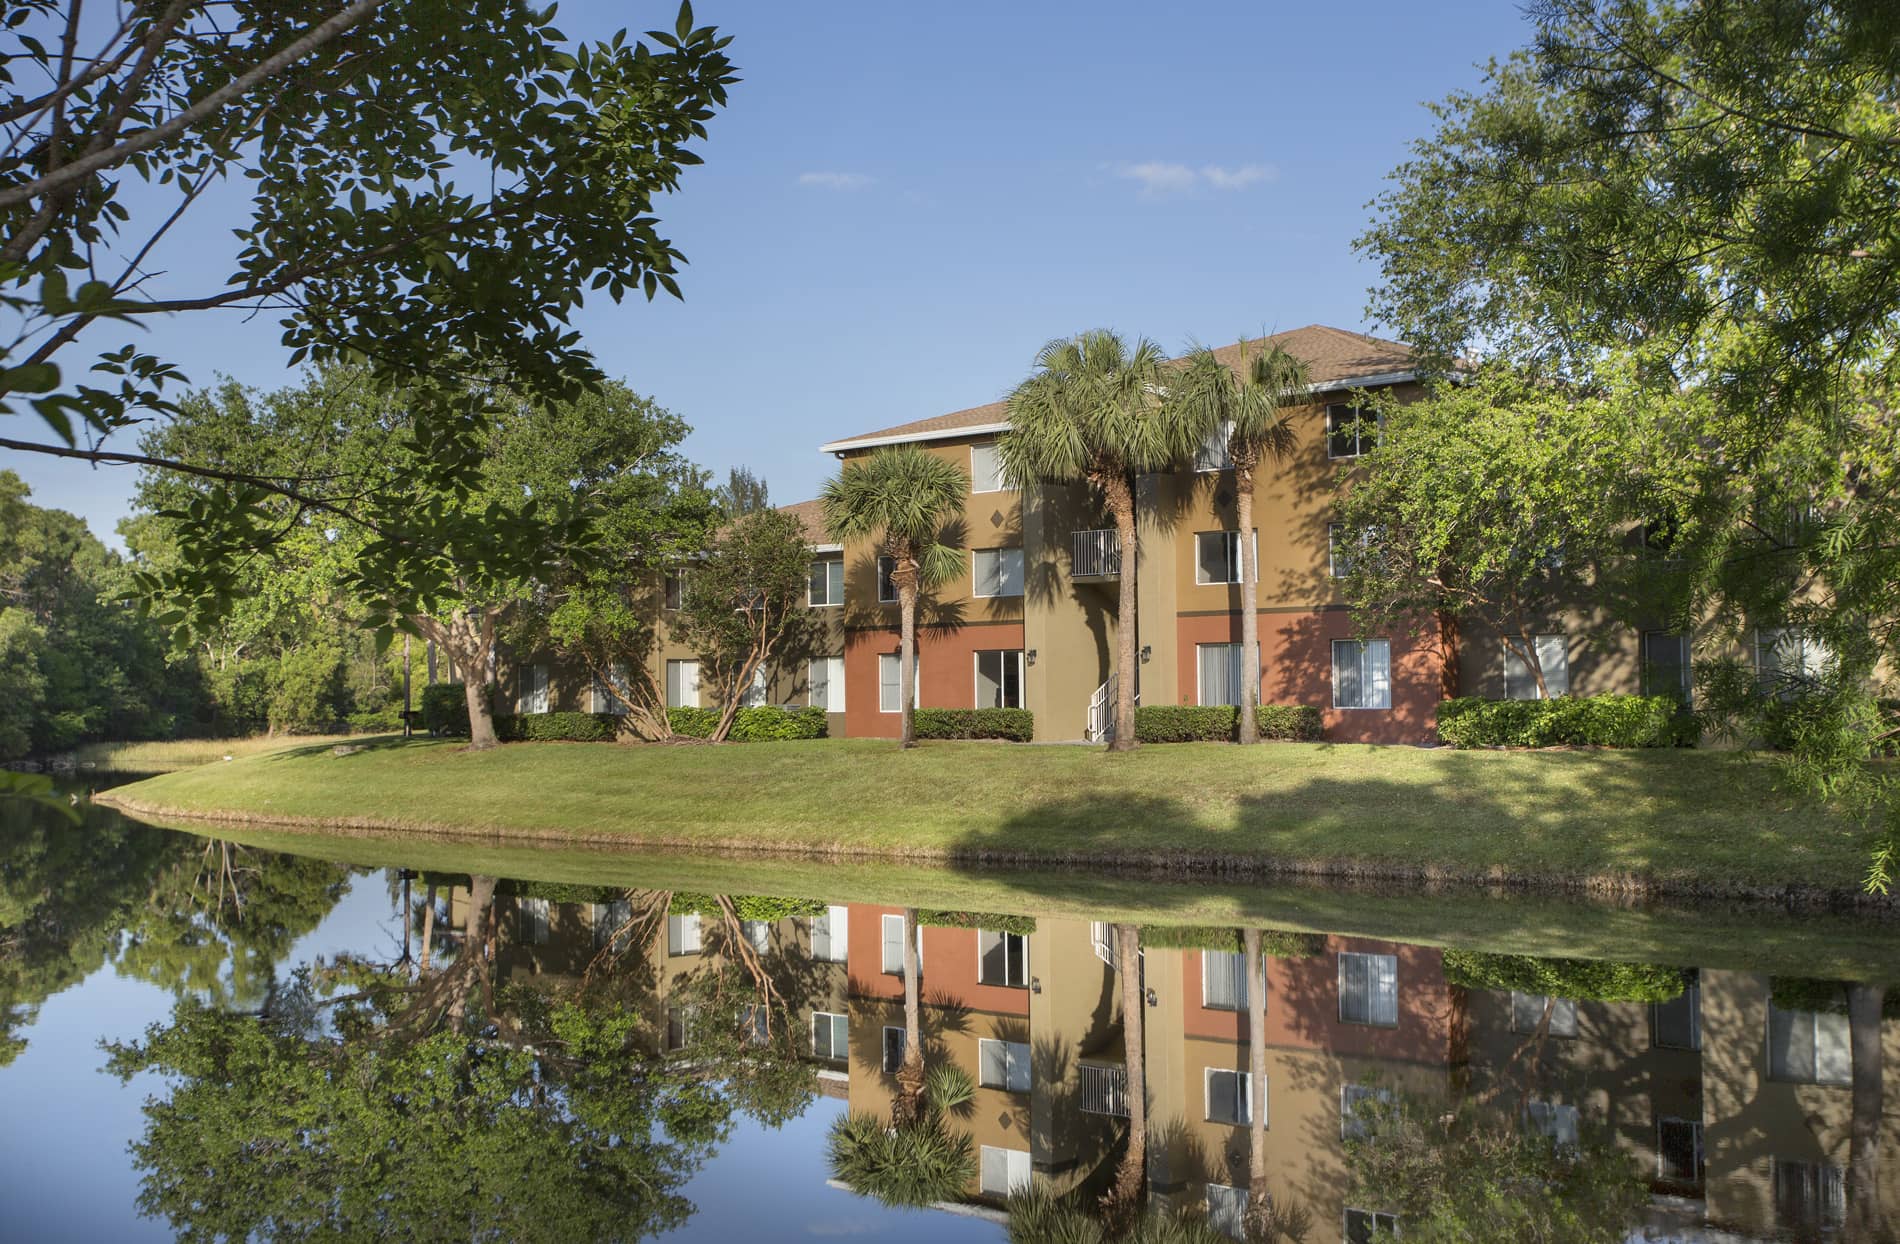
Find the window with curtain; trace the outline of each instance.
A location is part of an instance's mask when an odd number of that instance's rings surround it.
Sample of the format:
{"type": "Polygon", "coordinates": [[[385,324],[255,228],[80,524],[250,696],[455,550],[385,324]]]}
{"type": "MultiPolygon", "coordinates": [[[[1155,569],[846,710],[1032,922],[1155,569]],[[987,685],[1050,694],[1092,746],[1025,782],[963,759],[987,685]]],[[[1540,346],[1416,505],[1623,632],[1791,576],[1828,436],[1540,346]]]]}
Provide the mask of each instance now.
{"type": "Polygon", "coordinates": [[[842,963],[848,959],[848,908],[840,905],[830,905],[824,914],[811,918],[811,957],[818,962],[842,963]]]}
{"type": "Polygon", "coordinates": [[[975,708],[1019,708],[1023,706],[1024,655],[1022,650],[983,650],[975,653],[975,708]]]}
{"type": "Polygon", "coordinates": [[[1248,1199],[1247,1190],[1239,1187],[1210,1183],[1205,1186],[1205,1204],[1206,1220],[1209,1227],[1233,1239],[1243,1239],[1245,1234],[1245,1216],[1248,1199]]]}
{"type": "Polygon", "coordinates": [[[1824,678],[1831,658],[1827,649],[1820,641],[1798,629],[1797,628],[1759,628],[1756,634],[1755,657],[1758,680],[1764,691],[1783,699],[1793,698],[1811,689],[1824,678]]]}
{"type": "Polygon", "coordinates": [[[845,712],[845,690],[844,659],[841,655],[812,658],[809,664],[808,679],[808,703],[832,713],[845,712]]]}
{"type": "Polygon", "coordinates": [[[970,447],[972,492],[977,493],[1002,491],[1008,488],[1002,460],[997,443],[992,441],[975,444],[970,447]]]}
{"type": "Polygon", "coordinates": [[[1692,703],[1692,677],[1689,636],[1672,632],[1651,631],[1643,633],[1642,644],[1641,690],[1645,696],[1671,696],[1686,705],[1692,703]]]}
{"type": "Polygon", "coordinates": [[[1231,421],[1224,421],[1214,429],[1196,449],[1194,465],[1195,472],[1214,472],[1232,469],[1233,465],[1230,450],[1233,425],[1231,421]]]}
{"type": "MultiPolygon", "coordinates": [[[[1196,534],[1196,582],[1200,584],[1235,584],[1241,581],[1240,531],[1201,532],[1196,534]]],[[[1253,538],[1253,550],[1257,563],[1257,530],[1253,538]]]]}
{"type": "Polygon", "coordinates": [[[816,1058],[834,1061],[845,1061],[848,1057],[848,1020],[845,1014],[814,1011],[813,1016],[813,1053],[816,1058]]]}
{"type": "Polygon", "coordinates": [[[548,712],[549,704],[548,686],[549,678],[548,666],[537,663],[520,667],[518,673],[518,689],[516,711],[523,714],[548,712]]]}
{"type": "Polygon", "coordinates": [[[699,663],[695,660],[667,660],[666,665],[666,690],[668,707],[698,707],[700,698],[699,663]]]}
{"type": "Polygon", "coordinates": [[[1784,1010],[1771,1001],[1768,1026],[1769,1074],[1771,1079],[1784,1082],[1843,1085],[1851,1083],[1851,1059],[1847,1016],[1843,1013],[1784,1010]]]}
{"type": "Polygon", "coordinates": [[[1511,995],[1511,1030],[1520,1033],[1534,1033],[1543,1025],[1547,1004],[1549,1009],[1548,1035],[1563,1037],[1575,1037],[1578,1031],[1576,1002],[1572,999],[1552,998],[1545,995],[1513,991],[1511,995]]]}
{"type": "MultiPolygon", "coordinates": [[[[1568,693],[1567,641],[1562,634],[1535,635],[1531,641],[1544,677],[1548,696],[1552,698],[1568,693]]],[[[1504,679],[1504,698],[1514,700],[1528,700],[1540,698],[1540,693],[1529,665],[1511,645],[1525,646],[1526,642],[1522,636],[1512,636],[1509,643],[1503,643],[1504,679]]]]}
{"type": "Polygon", "coordinates": [[[663,607],[670,610],[679,610],[683,604],[684,577],[679,573],[669,573],[664,576],[663,587],[663,607]]]}
{"type": "Polygon", "coordinates": [[[616,715],[626,715],[629,711],[626,701],[630,694],[630,683],[626,664],[615,661],[609,668],[607,681],[595,676],[592,686],[592,712],[616,715]]]}
{"type": "Polygon", "coordinates": [[[1030,1046],[1026,1044],[986,1038],[979,1040],[979,1083],[981,1087],[1000,1089],[1011,1092],[1028,1093],[1031,1087],[1030,1046]]]}
{"type": "MultiPolygon", "coordinates": [[[[880,694],[880,711],[887,713],[900,713],[902,708],[900,689],[901,681],[901,653],[885,653],[878,656],[880,694]]],[[[921,683],[921,659],[918,658],[913,668],[913,702],[921,707],[920,687],[921,683]]]]}
{"type": "Polygon", "coordinates": [[[668,955],[679,955],[698,954],[701,950],[701,918],[698,913],[670,914],[667,919],[668,955]]]}
{"type": "Polygon", "coordinates": [[[825,607],[840,606],[844,604],[844,564],[842,556],[828,556],[815,559],[811,565],[808,602],[811,607],[825,607]]]}
{"type": "Polygon", "coordinates": [[[1545,1136],[1561,1148],[1576,1149],[1580,1139],[1580,1118],[1578,1109],[1573,1105],[1532,1100],[1526,1107],[1526,1115],[1531,1128],[1545,1136]]]}
{"type": "Polygon", "coordinates": [[[764,707],[769,701],[769,675],[762,663],[754,672],[749,684],[741,694],[741,707],[764,707]]]}
{"type": "Polygon", "coordinates": [[[1201,954],[1203,1006],[1210,1009],[1239,1011],[1248,1008],[1246,958],[1240,953],[1203,950],[1201,954]]]}
{"type": "Polygon", "coordinates": [[[1251,1125],[1250,1094],[1250,1073],[1233,1070],[1210,1068],[1206,1070],[1205,1090],[1206,1104],[1205,1117],[1208,1121],[1238,1126],[1251,1125]]]}
{"type": "Polygon", "coordinates": [[[1021,934],[992,930],[978,929],[977,933],[979,982],[985,984],[1012,987],[1026,987],[1028,983],[1027,950],[1027,937],[1021,934]]]}
{"type": "Polygon", "coordinates": [[[523,938],[531,944],[545,944],[549,939],[549,925],[550,913],[548,900],[541,898],[522,898],[518,905],[523,938]]]}
{"type": "Polygon", "coordinates": [[[1777,1227],[1799,1233],[1836,1229],[1844,1225],[1846,1202],[1844,1172],[1840,1167],[1828,1163],[1796,1161],[1774,1158],[1772,1162],[1774,1214],[1777,1227]]]}
{"type": "Polygon", "coordinates": [[[1329,571],[1332,578],[1345,578],[1353,573],[1356,563],[1371,555],[1377,548],[1377,532],[1371,529],[1361,532],[1356,540],[1347,538],[1343,524],[1328,524],[1329,571]]]}
{"type": "Polygon", "coordinates": [[[1390,689],[1390,641],[1379,639],[1363,641],[1336,640],[1332,644],[1333,680],[1333,707],[1349,709],[1387,709],[1391,708],[1390,689]]]}
{"type": "Polygon", "coordinates": [[[1342,1022],[1382,1026],[1397,1026],[1397,1008],[1396,955],[1342,952],[1338,957],[1340,1016],[1342,1022]]]}
{"type": "MultiPolygon", "coordinates": [[[[902,915],[886,914],[881,920],[882,969],[885,974],[901,975],[903,970],[903,935],[904,919],[902,915]]],[[[921,924],[917,927],[917,945],[918,969],[921,976],[923,968],[923,928],[921,924]]]]}
{"type": "Polygon", "coordinates": [[[1023,549],[1017,548],[974,549],[972,558],[974,595],[978,597],[1010,597],[1023,595],[1023,549]]]}
{"type": "Polygon", "coordinates": [[[1389,1106],[1397,1101],[1392,1089],[1357,1083],[1348,1083],[1341,1088],[1341,1127],[1342,1139],[1363,1139],[1370,1135],[1370,1127],[1367,1116],[1369,1112],[1361,1110],[1362,1104],[1370,1101],[1389,1106]]]}
{"type": "Polygon", "coordinates": [[[1198,688],[1198,703],[1202,705],[1240,705],[1244,680],[1242,659],[1243,645],[1236,643],[1197,644],[1198,688]]]}
{"type": "Polygon", "coordinates": [[[984,1145],[980,1147],[980,1190],[985,1196],[1006,1197],[1027,1189],[1031,1185],[1032,1171],[1031,1154],[1025,1150],[1014,1150],[984,1145]]]}

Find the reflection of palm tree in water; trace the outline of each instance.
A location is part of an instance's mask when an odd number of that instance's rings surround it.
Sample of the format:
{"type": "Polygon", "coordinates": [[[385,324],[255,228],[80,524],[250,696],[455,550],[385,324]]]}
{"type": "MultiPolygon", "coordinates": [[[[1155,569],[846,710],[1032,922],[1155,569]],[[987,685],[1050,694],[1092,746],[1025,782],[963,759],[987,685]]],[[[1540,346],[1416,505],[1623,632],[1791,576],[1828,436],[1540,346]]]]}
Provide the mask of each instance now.
{"type": "Polygon", "coordinates": [[[1887,993],[1886,986],[1858,983],[1846,987],[1850,1043],[1852,1108],[1847,1186],[1847,1221],[1850,1239],[1876,1244],[1893,1244],[1897,1235],[1880,1182],[1884,1089],[1883,1015],[1887,993]]]}

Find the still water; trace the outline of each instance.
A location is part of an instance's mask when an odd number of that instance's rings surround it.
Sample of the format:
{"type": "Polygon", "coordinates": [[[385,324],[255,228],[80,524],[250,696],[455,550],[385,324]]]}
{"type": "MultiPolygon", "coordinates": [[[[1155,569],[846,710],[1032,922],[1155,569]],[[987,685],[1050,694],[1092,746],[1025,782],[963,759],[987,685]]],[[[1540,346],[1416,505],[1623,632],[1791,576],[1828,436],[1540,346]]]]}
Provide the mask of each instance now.
{"type": "MultiPolygon", "coordinates": [[[[80,820],[0,802],[0,1237],[10,1240],[259,1239],[1004,1239],[1032,1239],[1094,1239],[1131,1223],[1185,1240],[1442,1238],[1892,1240],[1900,1209],[1900,989],[1884,989],[1882,934],[1855,933],[1849,973],[1799,976],[1803,960],[1837,967],[1829,938],[1763,917],[1764,940],[1811,947],[1754,964],[1734,912],[1694,916],[1717,931],[1694,963],[1662,942],[1615,961],[1499,953],[1495,933],[1454,948],[1367,934],[1175,922],[1031,901],[985,912],[911,907],[911,893],[800,893],[695,891],[622,862],[596,883],[495,875],[493,851],[335,844],[297,855],[138,823],[80,801],[80,820]]],[[[1555,945],[1564,922],[1530,904],[1520,923],[1555,945]]]]}

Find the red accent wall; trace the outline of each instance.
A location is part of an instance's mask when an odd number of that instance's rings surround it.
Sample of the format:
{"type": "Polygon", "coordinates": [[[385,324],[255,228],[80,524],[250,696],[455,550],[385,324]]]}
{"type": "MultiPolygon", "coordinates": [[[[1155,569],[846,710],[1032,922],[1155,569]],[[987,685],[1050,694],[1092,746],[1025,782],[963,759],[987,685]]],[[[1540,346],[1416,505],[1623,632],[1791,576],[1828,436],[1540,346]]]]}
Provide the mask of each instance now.
{"type": "MultiPolygon", "coordinates": [[[[1328,937],[1324,953],[1302,959],[1267,958],[1266,1041],[1271,1046],[1321,1050],[1332,1054],[1437,1063],[1458,1061],[1463,993],[1445,982],[1440,949],[1357,938],[1328,937]],[[1397,955],[1398,988],[1398,1026],[1386,1028],[1339,1021],[1338,958],[1340,951],[1397,955]]],[[[1183,951],[1184,1029],[1188,1035],[1219,1040],[1246,1041],[1247,1012],[1205,1008],[1202,1004],[1202,960],[1200,951],[1183,951]]]]}
{"type": "MultiPolygon", "coordinates": [[[[1386,636],[1392,651],[1391,708],[1383,711],[1332,708],[1331,642],[1357,638],[1349,612],[1341,610],[1317,610],[1303,613],[1262,613],[1259,618],[1263,703],[1309,704],[1321,707],[1328,741],[1378,743],[1423,743],[1435,741],[1435,711],[1443,693],[1444,659],[1434,631],[1416,639],[1401,630],[1386,636]]],[[[1177,675],[1182,704],[1198,702],[1197,644],[1240,641],[1241,616],[1237,614],[1177,617],[1177,675]]]]}
{"type": "MultiPolygon", "coordinates": [[[[986,649],[1024,649],[1024,628],[1021,621],[918,628],[918,652],[920,663],[919,707],[974,708],[975,692],[975,652],[986,649]]],[[[895,630],[850,630],[845,641],[846,733],[848,737],[900,737],[902,715],[879,711],[878,655],[900,651],[899,633],[895,630]]]]}
{"type": "MultiPolygon", "coordinates": [[[[1029,1016],[1029,989],[982,984],[978,975],[977,929],[922,926],[922,950],[921,999],[928,1004],[962,1006],[985,1012],[1029,1016]]],[[[848,908],[847,971],[851,991],[855,996],[903,1000],[903,978],[882,971],[882,917],[902,914],[901,908],[853,904],[848,908]]]]}

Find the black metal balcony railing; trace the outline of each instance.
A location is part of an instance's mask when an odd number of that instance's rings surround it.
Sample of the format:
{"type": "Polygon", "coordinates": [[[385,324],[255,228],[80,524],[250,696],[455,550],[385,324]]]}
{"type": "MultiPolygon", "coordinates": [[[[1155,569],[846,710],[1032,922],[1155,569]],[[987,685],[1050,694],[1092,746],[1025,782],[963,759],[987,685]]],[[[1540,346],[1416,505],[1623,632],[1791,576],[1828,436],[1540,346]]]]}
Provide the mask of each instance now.
{"type": "Polygon", "coordinates": [[[1076,578],[1117,577],[1120,572],[1120,550],[1117,534],[1113,529],[1077,531],[1073,533],[1073,560],[1072,575],[1076,578]]]}

